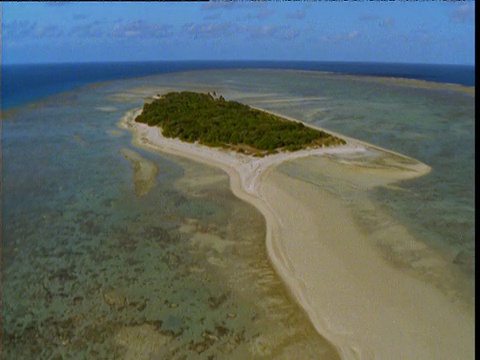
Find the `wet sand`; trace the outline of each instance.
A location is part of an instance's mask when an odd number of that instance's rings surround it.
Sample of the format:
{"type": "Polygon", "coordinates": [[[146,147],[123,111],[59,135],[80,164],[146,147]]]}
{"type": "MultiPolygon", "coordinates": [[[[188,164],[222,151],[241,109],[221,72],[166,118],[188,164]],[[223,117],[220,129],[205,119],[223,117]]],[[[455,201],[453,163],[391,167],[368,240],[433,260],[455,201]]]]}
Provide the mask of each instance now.
{"type": "Polygon", "coordinates": [[[155,186],[157,182],[157,178],[159,171],[158,167],[152,162],[148,160],[143,158],[138,154],[134,151],[127,148],[124,148],[119,151],[125,158],[131,162],[134,173],[134,191],[137,196],[143,196],[147,195],[150,190],[155,186]]]}
{"type": "Polygon", "coordinates": [[[399,180],[422,176],[430,171],[429,167],[414,160],[341,135],[348,143],[340,147],[305,150],[256,158],[232,152],[164,138],[159,128],[138,124],[133,121],[142,109],[136,109],[123,116],[120,126],[134,132],[134,145],[181,156],[223,169],[230,176],[232,192],[238,197],[251,203],[260,210],[266,219],[267,229],[266,241],[268,253],[272,263],[297,301],[305,310],[318,332],[337,347],[343,359],[471,359],[474,355],[474,322],[472,313],[451,300],[435,287],[390,265],[356,224],[352,216],[341,201],[319,187],[299,179],[295,179],[275,170],[279,164],[301,158],[316,156],[321,158],[322,171],[364,187],[385,186],[399,180]],[[351,160],[345,161],[353,171],[343,173],[337,169],[343,158],[378,156],[384,154],[382,161],[373,161],[371,166],[363,167],[351,160]],[[328,157],[334,157],[337,161],[329,162],[328,157]]]}

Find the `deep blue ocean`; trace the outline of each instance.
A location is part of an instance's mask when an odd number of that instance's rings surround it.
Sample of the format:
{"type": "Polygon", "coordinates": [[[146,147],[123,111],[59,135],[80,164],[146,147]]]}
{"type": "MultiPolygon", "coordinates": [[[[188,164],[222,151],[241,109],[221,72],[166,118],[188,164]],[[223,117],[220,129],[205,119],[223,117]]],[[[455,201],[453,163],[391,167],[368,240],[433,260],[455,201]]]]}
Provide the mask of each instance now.
{"type": "Polygon", "coordinates": [[[58,93],[73,90],[92,83],[131,78],[174,72],[217,69],[245,69],[252,68],[304,70],[330,72],[355,75],[364,75],[413,79],[444,83],[460,84],[466,86],[475,86],[475,66],[449,65],[403,64],[387,63],[337,62],[273,61],[176,61],[174,62],[146,62],[88,63],[20,65],[2,65],[1,91],[2,107],[5,110],[58,93]]]}

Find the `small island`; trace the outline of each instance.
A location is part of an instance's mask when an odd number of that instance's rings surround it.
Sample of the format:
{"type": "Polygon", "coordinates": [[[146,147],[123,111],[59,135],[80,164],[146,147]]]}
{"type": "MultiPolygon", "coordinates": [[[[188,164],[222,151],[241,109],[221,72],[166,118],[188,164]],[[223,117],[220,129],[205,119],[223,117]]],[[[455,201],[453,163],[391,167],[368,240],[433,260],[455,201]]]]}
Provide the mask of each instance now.
{"type": "MultiPolygon", "coordinates": [[[[471,348],[460,341],[473,338],[468,314],[450,310],[451,300],[438,297],[436,288],[417,280],[411,274],[386,265],[383,252],[378,251],[378,244],[401,245],[401,251],[427,251],[399,224],[390,234],[381,225],[377,231],[366,233],[355,219],[349,200],[357,201],[357,195],[379,186],[389,186],[395,182],[425,175],[431,170],[428,166],[410,158],[355,139],[340,135],[336,138],[291,118],[284,118],[234,102],[228,102],[215,94],[170,93],[164,96],[150,97],[147,105],[129,110],[121,119],[120,126],[133,132],[133,144],[143,149],[181,157],[223,170],[229,177],[230,188],[236,197],[253,205],[265,218],[265,248],[272,264],[291,292],[292,296],[307,313],[318,333],[329,335],[328,340],[349,358],[391,358],[391,343],[400,343],[407,353],[400,353],[399,358],[430,359],[437,342],[435,337],[419,344],[413,343],[411,335],[418,331],[427,334],[447,317],[449,326],[455,329],[452,340],[448,328],[444,329],[450,340],[438,353],[451,349],[451,359],[461,350],[461,358],[471,358],[471,348]],[[268,155],[269,146],[260,151],[263,139],[287,139],[288,134],[295,140],[303,138],[303,142],[283,143],[272,149],[278,154],[268,155]],[[393,281],[398,288],[395,292],[385,286],[385,281],[393,281]],[[348,142],[342,146],[322,146],[327,142],[342,144],[340,137],[348,142]],[[232,150],[253,149],[247,156],[232,150]],[[228,152],[201,144],[225,146],[228,152]],[[286,151],[289,145],[298,146],[304,150],[286,151]],[[345,328],[352,332],[351,338],[345,338],[345,328]],[[240,137],[234,146],[231,139],[234,135],[240,137]],[[284,163],[287,170],[277,168],[284,163]],[[454,347],[458,341],[462,346],[454,347]]],[[[207,178],[193,171],[185,175],[185,183],[177,182],[178,189],[199,197],[196,186],[207,186],[212,189],[216,186],[217,176],[207,178]]],[[[213,266],[224,266],[222,253],[214,250],[218,257],[204,259],[213,266]]],[[[371,206],[367,196],[358,198],[362,203],[358,209],[371,206]]],[[[130,156],[135,171],[139,159],[123,151],[124,156],[130,156]]],[[[424,257],[430,260],[437,264],[437,257],[424,257]]],[[[184,169],[190,169],[189,163],[183,163],[184,169]]]]}
{"type": "Polygon", "coordinates": [[[225,147],[243,153],[261,156],[276,153],[280,151],[294,151],[302,149],[347,144],[344,140],[322,131],[307,127],[303,123],[288,120],[235,101],[228,101],[214,92],[205,94],[187,91],[182,92],[171,92],[157,98],[151,102],[144,104],[142,113],[135,118],[136,122],[161,127],[163,136],[170,138],[175,138],[192,143],[197,142],[212,147],[225,147]]]}

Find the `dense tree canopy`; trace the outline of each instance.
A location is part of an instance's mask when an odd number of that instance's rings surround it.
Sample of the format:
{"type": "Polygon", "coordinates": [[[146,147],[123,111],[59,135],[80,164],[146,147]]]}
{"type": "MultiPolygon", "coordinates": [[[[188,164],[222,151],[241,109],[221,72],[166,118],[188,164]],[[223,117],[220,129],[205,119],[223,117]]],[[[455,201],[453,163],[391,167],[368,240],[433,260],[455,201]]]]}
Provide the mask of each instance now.
{"type": "Polygon", "coordinates": [[[345,141],[322,131],[312,129],[299,122],[293,122],[253,108],[235,101],[227,101],[221,96],[199,93],[185,91],[185,92],[171,92],[143,106],[143,111],[135,120],[136,122],[145,123],[151,126],[160,126],[164,136],[183,140],[189,142],[198,141],[203,144],[216,147],[220,146],[232,148],[238,151],[257,154],[271,153],[280,150],[286,150],[293,151],[308,147],[312,147],[345,144],[345,141]]]}

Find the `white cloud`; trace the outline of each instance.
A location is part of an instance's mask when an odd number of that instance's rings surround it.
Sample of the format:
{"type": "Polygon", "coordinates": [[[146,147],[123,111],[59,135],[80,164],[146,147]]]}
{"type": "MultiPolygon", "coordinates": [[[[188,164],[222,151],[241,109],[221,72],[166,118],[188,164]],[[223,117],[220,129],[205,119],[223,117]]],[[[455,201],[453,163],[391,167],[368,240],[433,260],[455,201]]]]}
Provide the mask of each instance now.
{"type": "Polygon", "coordinates": [[[379,24],[381,27],[392,27],[394,25],[394,21],[393,18],[389,17],[390,18],[387,18],[381,21],[379,24]]]}
{"type": "Polygon", "coordinates": [[[373,22],[373,21],[377,22],[380,27],[384,27],[385,28],[394,26],[394,20],[392,17],[388,17],[383,19],[382,20],[380,16],[373,14],[365,14],[358,17],[358,20],[364,22],[373,22]]]}
{"type": "Polygon", "coordinates": [[[294,40],[302,33],[298,29],[288,26],[281,26],[269,24],[262,25],[244,24],[229,22],[214,23],[210,22],[205,22],[203,23],[189,23],[184,25],[182,29],[183,33],[191,36],[196,39],[202,38],[205,39],[224,38],[230,36],[236,36],[252,40],[261,39],[283,40],[288,41],[294,40]]]}
{"type": "Polygon", "coordinates": [[[278,28],[276,26],[270,25],[263,25],[261,26],[251,26],[245,27],[244,26],[243,31],[249,35],[250,37],[255,38],[271,37],[277,32],[278,28]]]}
{"type": "Polygon", "coordinates": [[[266,1],[245,1],[247,2],[241,1],[210,1],[201,5],[201,10],[210,11],[222,10],[245,9],[250,9],[253,7],[257,8],[265,6],[266,1]]]}
{"type": "Polygon", "coordinates": [[[222,13],[218,12],[220,13],[217,13],[205,16],[204,19],[205,20],[215,20],[221,17],[222,13]]]}
{"type": "Polygon", "coordinates": [[[239,30],[239,34],[244,34],[248,37],[252,39],[259,39],[268,38],[276,40],[287,40],[285,41],[295,40],[300,34],[300,30],[296,29],[289,26],[265,25],[259,26],[242,26],[239,30]]]}
{"type": "Polygon", "coordinates": [[[63,36],[64,30],[58,26],[50,23],[42,23],[27,21],[22,21],[16,20],[12,22],[8,22],[3,24],[3,35],[8,39],[16,40],[20,40],[30,38],[42,39],[43,38],[57,38],[63,36]]]}
{"type": "Polygon", "coordinates": [[[450,18],[452,22],[459,23],[473,22],[475,19],[475,6],[472,4],[467,4],[469,3],[465,4],[459,5],[450,13],[450,18]]]}
{"type": "Polygon", "coordinates": [[[76,3],[72,1],[49,1],[45,3],[45,5],[55,7],[59,7],[68,5],[72,5],[76,3]]]}
{"type": "Polygon", "coordinates": [[[268,9],[267,9],[260,12],[257,17],[259,20],[263,20],[271,16],[275,13],[275,11],[268,9]]]}
{"type": "Polygon", "coordinates": [[[287,18],[291,19],[295,19],[299,20],[304,19],[306,15],[306,10],[304,9],[302,9],[286,15],[287,18]]]}
{"type": "Polygon", "coordinates": [[[300,30],[291,28],[285,28],[284,30],[283,28],[277,36],[278,39],[289,40],[296,40],[296,39],[300,34],[301,33],[300,30]]]}
{"type": "Polygon", "coordinates": [[[326,34],[321,36],[321,40],[325,42],[335,43],[339,43],[354,40],[360,37],[362,33],[358,30],[354,30],[347,33],[346,33],[331,35],[326,34]]]}
{"type": "Polygon", "coordinates": [[[379,19],[379,17],[378,15],[368,14],[364,14],[366,15],[361,15],[359,18],[360,21],[373,21],[379,19]]]}
{"type": "Polygon", "coordinates": [[[185,33],[194,37],[195,38],[203,38],[222,37],[232,35],[234,32],[234,26],[231,22],[213,23],[208,22],[204,23],[189,23],[184,25],[182,29],[185,33]]]}
{"type": "Polygon", "coordinates": [[[92,38],[96,38],[101,37],[105,34],[105,30],[102,26],[102,23],[99,21],[94,21],[89,23],[76,25],[72,27],[70,31],[70,35],[78,37],[92,38]]]}
{"type": "Polygon", "coordinates": [[[353,39],[357,38],[360,34],[361,33],[357,30],[355,30],[347,34],[347,39],[353,39]]]}
{"type": "Polygon", "coordinates": [[[172,35],[172,26],[165,24],[158,24],[150,23],[146,21],[142,20],[136,20],[127,22],[121,21],[116,23],[110,31],[110,35],[117,38],[130,38],[134,37],[147,38],[159,38],[166,37],[172,35]]]}
{"type": "Polygon", "coordinates": [[[58,37],[62,35],[63,35],[63,30],[61,30],[58,26],[50,24],[37,24],[33,32],[34,36],[39,38],[50,37],[48,38],[58,37]]]}
{"type": "Polygon", "coordinates": [[[89,15],[88,14],[80,13],[75,13],[77,14],[73,14],[72,17],[73,20],[79,21],[87,19],[89,15]]]}
{"type": "Polygon", "coordinates": [[[228,10],[233,8],[237,5],[233,2],[215,1],[211,1],[213,2],[208,2],[204,4],[202,4],[201,9],[202,10],[206,10],[208,11],[213,10],[228,9],[228,10]]]}

